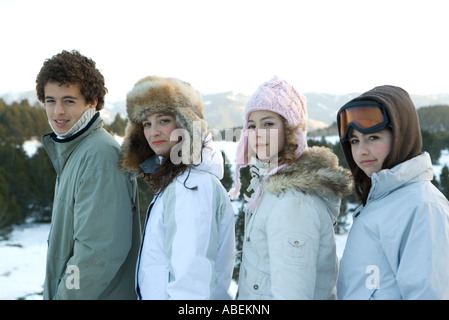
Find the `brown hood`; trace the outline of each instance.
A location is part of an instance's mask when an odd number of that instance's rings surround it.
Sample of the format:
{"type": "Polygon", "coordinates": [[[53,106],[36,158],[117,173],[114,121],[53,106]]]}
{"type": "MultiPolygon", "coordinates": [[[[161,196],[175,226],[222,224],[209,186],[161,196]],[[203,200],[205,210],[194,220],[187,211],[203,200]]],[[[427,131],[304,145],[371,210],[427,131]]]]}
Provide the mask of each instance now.
{"type": "MultiPolygon", "coordinates": [[[[384,168],[391,168],[420,154],[422,146],[422,140],[418,117],[415,107],[408,93],[401,88],[388,85],[376,87],[349,101],[351,102],[369,100],[373,100],[381,103],[387,109],[390,118],[393,135],[393,140],[392,149],[384,164],[384,168]]],[[[351,170],[355,169],[356,165],[352,157],[349,141],[343,141],[342,146],[346,159],[351,170]]]]}

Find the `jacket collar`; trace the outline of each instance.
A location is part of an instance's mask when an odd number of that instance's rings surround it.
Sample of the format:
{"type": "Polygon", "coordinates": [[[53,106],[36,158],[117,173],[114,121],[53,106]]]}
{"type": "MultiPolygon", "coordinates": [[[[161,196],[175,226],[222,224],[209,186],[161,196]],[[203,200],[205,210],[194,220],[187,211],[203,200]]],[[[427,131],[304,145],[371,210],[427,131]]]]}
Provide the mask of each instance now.
{"type": "Polygon", "coordinates": [[[57,174],[59,175],[62,171],[70,155],[77,146],[88,136],[90,132],[103,127],[103,120],[99,116],[98,112],[92,119],[86,126],[86,127],[74,135],[66,139],[58,139],[54,132],[47,134],[42,137],[42,141],[43,145],[53,164],[57,174]]]}
{"type": "Polygon", "coordinates": [[[97,112],[84,128],[73,135],[65,139],[61,139],[57,137],[57,135],[53,132],[49,134],[49,135],[53,141],[60,143],[65,143],[70,142],[74,140],[80,136],[85,132],[89,130],[89,129],[99,116],[100,114],[101,113],[97,112]]]}
{"type": "Polygon", "coordinates": [[[288,190],[296,190],[305,193],[327,198],[340,197],[352,193],[352,177],[350,171],[339,166],[337,156],[331,152],[328,148],[320,147],[310,147],[294,163],[282,169],[262,183],[264,190],[272,193],[279,194],[288,190]]]}
{"type": "Polygon", "coordinates": [[[371,177],[372,185],[368,197],[368,201],[377,199],[385,196],[408,183],[415,181],[431,181],[433,178],[433,170],[430,156],[426,151],[420,155],[397,165],[390,169],[385,169],[373,174],[371,177]]]}
{"type": "Polygon", "coordinates": [[[339,207],[340,201],[343,196],[348,195],[352,192],[353,183],[352,176],[349,170],[338,165],[338,157],[327,148],[323,147],[312,147],[307,149],[294,163],[284,168],[266,180],[261,182],[263,190],[279,195],[281,193],[291,190],[302,192],[307,195],[316,196],[320,198],[326,203],[330,217],[335,222],[339,213],[339,207]]]}

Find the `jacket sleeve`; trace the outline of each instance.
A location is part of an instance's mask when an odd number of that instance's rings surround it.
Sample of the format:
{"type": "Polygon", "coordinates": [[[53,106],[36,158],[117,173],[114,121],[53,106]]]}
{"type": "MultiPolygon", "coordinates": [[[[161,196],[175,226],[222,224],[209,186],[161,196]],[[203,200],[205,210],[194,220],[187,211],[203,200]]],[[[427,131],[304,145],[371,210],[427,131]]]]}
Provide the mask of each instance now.
{"type": "Polygon", "coordinates": [[[281,198],[275,206],[267,221],[266,225],[271,277],[271,292],[274,299],[313,299],[314,295],[316,278],[316,267],[320,236],[321,225],[319,215],[315,203],[304,197],[298,198],[289,197],[285,198],[281,198]]]}
{"type": "Polygon", "coordinates": [[[126,176],[117,170],[95,169],[85,169],[81,176],[75,197],[73,226],[74,232],[74,243],[71,257],[67,263],[68,270],[76,270],[77,274],[70,272],[65,273],[59,284],[55,299],[100,299],[101,295],[114,279],[129,254],[132,243],[132,205],[129,181],[126,176]],[[75,276],[80,279],[70,279],[75,276]],[[80,280],[76,284],[75,280],[80,280]],[[71,287],[66,285],[71,283],[71,287]]]}
{"type": "Polygon", "coordinates": [[[400,260],[397,269],[396,279],[403,299],[449,299],[449,213],[447,204],[423,203],[416,208],[412,219],[402,235],[401,244],[399,251],[400,260]]]}
{"type": "MultiPolygon", "coordinates": [[[[176,182],[167,194],[168,188],[164,193],[164,224],[166,228],[166,245],[169,264],[169,282],[166,287],[166,292],[169,299],[182,300],[189,300],[212,299],[218,282],[221,275],[217,274],[216,265],[220,243],[220,221],[224,218],[225,208],[220,200],[218,189],[209,178],[199,179],[197,178],[190,182],[198,188],[194,190],[187,189],[183,183],[176,182]]],[[[228,272],[230,280],[233,264],[233,248],[229,248],[232,259],[228,272]]],[[[233,220],[229,220],[229,225],[233,225],[233,220]]],[[[230,231],[234,232],[233,227],[230,231]]]]}

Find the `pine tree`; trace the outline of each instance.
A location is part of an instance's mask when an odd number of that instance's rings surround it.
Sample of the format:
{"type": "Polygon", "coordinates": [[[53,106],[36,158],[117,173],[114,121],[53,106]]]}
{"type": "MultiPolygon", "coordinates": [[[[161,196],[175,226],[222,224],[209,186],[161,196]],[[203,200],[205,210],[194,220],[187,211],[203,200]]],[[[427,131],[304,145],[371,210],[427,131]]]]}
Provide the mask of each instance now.
{"type": "MultiPolygon", "coordinates": [[[[246,192],[251,178],[250,173],[249,166],[240,169],[240,179],[241,185],[240,194],[237,200],[235,200],[235,203],[240,204],[240,207],[235,220],[235,236],[237,256],[236,263],[233,274],[233,279],[238,282],[240,264],[241,260],[241,253],[243,245],[244,237],[245,217],[245,213],[244,208],[246,207],[246,203],[243,196],[246,192]]],[[[248,197],[252,194],[247,194],[248,197]]]]}
{"type": "Polygon", "coordinates": [[[15,196],[10,194],[8,190],[8,186],[7,177],[4,169],[0,165],[0,239],[4,237],[10,230],[9,226],[10,226],[18,221],[17,217],[19,216],[19,207],[16,202],[15,196]]]}
{"type": "Polygon", "coordinates": [[[442,169],[442,171],[440,175],[440,179],[439,188],[441,192],[445,195],[445,197],[449,199],[449,169],[447,165],[445,165],[442,169]]]}
{"type": "Polygon", "coordinates": [[[31,168],[30,177],[30,182],[31,188],[29,196],[30,205],[29,206],[28,216],[34,215],[33,216],[37,222],[49,222],[51,219],[56,174],[50,159],[49,158],[43,147],[40,147],[32,157],[28,161],[28,167],[31,168]]]}
{"type": "Polygon", "coordinates": [[[222,180],[221,178],[221,182],[223,186],[226,190],[230,190],[232,188],[233,182],[231,169],[231,165],[229,164],[228,163],[226,155],[223,151],[221,151],[223,159],[224,159],[224,174],[222,180]]]}
{"type": "Polygon", "coordinates": [[[4,228],[12,224],[22,222],[26,216],[26,212],[29,181],[25,161],[26,155],[23,151],[23,149],[10,142],[10,140],[4,137],[0,139],[0,155],[1,183],[0,197],[2,210],[0,210],[0,229],[4,228]]]}
{"type": "Polygon", "coordinates": [[[114,122],[109,125],[105,125],[105,129],[112,134],[115,134],[119,136],[124,136],[127,123],[127,120],[122,119],[119,113],[117,113],[115,117],[114,122]]]}
{"type": "Polygon", "coordinates": [[[441,156],[442,142],[439,137],[439,135],[433,134],[430,132],[425,130],[421,130],[422,140],[423,142],[422,147],[422,151],[424,151],[428,152],[431,158],[433,164],[437,164],[438,160],[441,156]]]}
{"type": "Polygon", "coordinates": [[[237,282],[239,278],[239,273],[242,256],[242,251],[244,238],[245,216],[244,207],[245,205],[243,201],[238,201],[241,203],[239,211],[235,220],[235,242],[237,255],[236,253],[236,261],[233,272],[232,278],[237,282]]]}

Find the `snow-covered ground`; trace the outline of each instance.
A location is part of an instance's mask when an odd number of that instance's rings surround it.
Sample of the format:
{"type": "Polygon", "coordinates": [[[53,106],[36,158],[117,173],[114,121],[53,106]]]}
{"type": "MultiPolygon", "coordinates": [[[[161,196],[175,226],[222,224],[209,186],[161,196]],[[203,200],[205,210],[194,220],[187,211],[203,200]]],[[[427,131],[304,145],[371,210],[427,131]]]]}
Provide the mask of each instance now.
{"type": "MultiPolygon", "coordinates": [[[[0,241],[0,300],[11,299],[42,299],[42,295],[45,270],[45,263],[47,247],[47,241],[50,225],[48,224],[40,224],[28,223],[23,225],[15,227],[7,240],[0,241]]],[[[228,158],[228,163],[232,163],[235,158],[235,143],[222,141],[217,143],[217,147],[224,151],[228,158]]],[[[446,163],[449,167],[449,150],[444,150],[439,161],[440,164],[434,166],[434,172],[438,179],[442,168],[446,163]]],[[[337,255],[341,258],[346,241],[346,235],[336,235],[337,251],[337,255]]],[[[32,155],[40,145],[40,141],[32,141],[25,143],[24,147],[27,154],[32,155]]],[[[231,292],[235,292],[237,284],[233,283],[230,290],[231,292]]],[[[117,141],[122,142],[118,136],[117,141]]]]}
{"type": "Polygon", "coordinates": [[[0,241],[0,300],[9,299],[42,299],[42,295],[45,272],[45,263],[47,247],[47,239],[50,227],[50,224],[40,224],[28,223],[20,226],[16,226],[10,235],[8,240],[0,241]]]}

